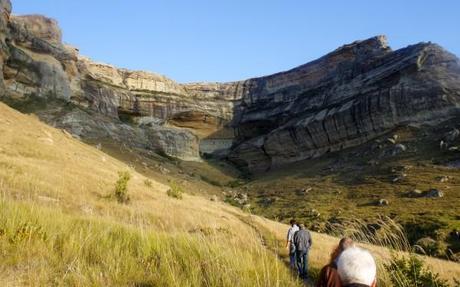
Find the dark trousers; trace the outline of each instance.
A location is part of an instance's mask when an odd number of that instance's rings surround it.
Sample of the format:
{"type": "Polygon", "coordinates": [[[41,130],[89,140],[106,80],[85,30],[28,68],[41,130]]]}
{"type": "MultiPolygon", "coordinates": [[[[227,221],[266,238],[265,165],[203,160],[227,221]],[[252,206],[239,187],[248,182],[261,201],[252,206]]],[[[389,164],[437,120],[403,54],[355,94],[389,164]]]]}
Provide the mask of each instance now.
{"type": "Polygon", "coordinates": [[[296,253],[295,251],[289,254],[290,260],[290,267],[294,269],[294,268],[298,267],[296,265],[296,253]]]}
{"type": "Polygon", "coordinates": [[[300,278],[307,278],[308,276],[308,251],[305,251],[301,250],[303,251],[298,251],[296,252],[297,266],[300,278]]]}

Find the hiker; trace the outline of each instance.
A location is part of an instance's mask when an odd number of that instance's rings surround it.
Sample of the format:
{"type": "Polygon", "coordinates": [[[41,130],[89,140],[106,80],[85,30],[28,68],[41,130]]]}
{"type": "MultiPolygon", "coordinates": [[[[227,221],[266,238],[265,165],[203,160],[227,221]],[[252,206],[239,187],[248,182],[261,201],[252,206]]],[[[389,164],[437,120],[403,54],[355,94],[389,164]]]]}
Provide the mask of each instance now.
{"type": "Polygon", "coordinates": [[[295,233],[294,238],[294,242],[296,253],[297,266],[300,278],[304,279],[308,279],[308,256],[309,250],[312,245],[312,240],[310,232],[306,230],[304,224],[299,224],[299,230],[295,233]]]}
{"type": "Polygon", "coordinates": [[[290,262],[290,267],[294,269],[296,266],[296,257],[294,241],[293,242],[294,234],[300,229],[297,225],[296,220],[293,219],[289,221],[291,226],[288,230],[287,235],[286,249],[287,248],[289,252],[290,262]]]}
{"type": "Polygon", "coordinates": [[[340,254],[337,264],[337,270],[343,287],[375,287],[376,281],[376,266],[375,261],[371,254],[366,250],[356,247],[349,247],[340,254]]]}
{"type": "Polygon", "coordinates": [[[316,287],[342,287],[339,276],[337,272],[337,264],[338,258],[343,251],[350,247],[354,246],[353,240],[345,237],[339,241],[339,245],[335,248],[331,254],[330,262],[325,266],[321,269],[318,282],[317,281],[316,287]]]}

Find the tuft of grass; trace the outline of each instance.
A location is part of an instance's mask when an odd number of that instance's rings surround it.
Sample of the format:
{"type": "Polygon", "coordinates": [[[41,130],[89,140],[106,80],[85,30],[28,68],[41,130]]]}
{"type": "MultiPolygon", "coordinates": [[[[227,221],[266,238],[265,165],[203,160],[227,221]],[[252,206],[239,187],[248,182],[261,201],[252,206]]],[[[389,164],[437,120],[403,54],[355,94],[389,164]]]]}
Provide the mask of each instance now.
{"type": "Polygon", "coordinates": [[[118,174],[119,176],[117,181],[115,185],[115,191],[114,193],[115,197],[119,203],[128,203],[130,198],[129,199],[128,190],[128,183],[131,178],[130,172],[126,171],[120,171],[118,174]]]}
{"type": "Polygon", "coordinates": [[[144,181],[144,185],[149,188],[150,188],[154,185],[152,185],[152,181],[149,179],[145,179],[144,181]]]}
{"type": "Polygon", "coordinates": [[[175,182],[176,181],[171,181],[170,184],[170,189],[167,190],[167,195],[174,198],[179,199],[183,199],[183,190],[180,185],[175,182]]]}

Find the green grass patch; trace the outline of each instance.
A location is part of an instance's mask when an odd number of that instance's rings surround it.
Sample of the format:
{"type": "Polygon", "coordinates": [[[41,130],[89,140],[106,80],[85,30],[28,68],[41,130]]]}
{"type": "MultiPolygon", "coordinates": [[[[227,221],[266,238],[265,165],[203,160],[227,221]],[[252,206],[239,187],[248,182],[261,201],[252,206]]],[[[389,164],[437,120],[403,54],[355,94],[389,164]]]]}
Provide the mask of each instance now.
{"type": "Polygon", "coordinates": [[[178,183],[174,181],[170,181],[170,189],[167,190],[167,195],[173,198],[180,199],[182,199],[183,198],[183,194],[184,192],[182,188],[178,183]]]}

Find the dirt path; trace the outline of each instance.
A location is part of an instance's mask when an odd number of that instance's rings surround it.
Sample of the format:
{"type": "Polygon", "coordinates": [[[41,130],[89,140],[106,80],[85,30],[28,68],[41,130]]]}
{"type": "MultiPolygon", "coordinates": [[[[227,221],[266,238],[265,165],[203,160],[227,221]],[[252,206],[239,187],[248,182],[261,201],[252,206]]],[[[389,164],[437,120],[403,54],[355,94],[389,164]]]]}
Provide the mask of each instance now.
{"type": "MultiPolygon", "coordinates": [[[[286,267],[290,269],[290,264],[288,255],[281,251],[284,246],[284,242],[279,241],[274,234],[272,234],[270,230],[259,224],[253,220],[252,215],[248,214],[247,216],[239,215],[241,214],[231,213],[244,223],[252,228],[257,235],[262,245],[263,246],[277,257],[286,267]]],[[[303,286],[314,286],[314,282],[310,279],[307,281],[303,281],[303,286]]],[[[297,278],[297,272],[292,270],[292,276],[297,278]]],[[[299,284],[301,282],[299,278],[299,284]]]]}

